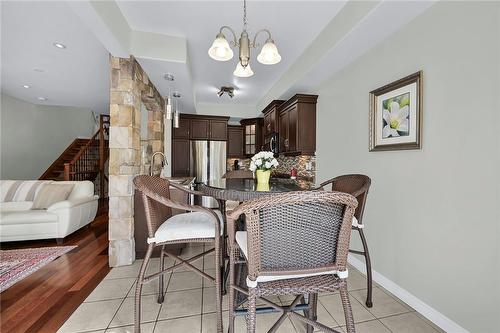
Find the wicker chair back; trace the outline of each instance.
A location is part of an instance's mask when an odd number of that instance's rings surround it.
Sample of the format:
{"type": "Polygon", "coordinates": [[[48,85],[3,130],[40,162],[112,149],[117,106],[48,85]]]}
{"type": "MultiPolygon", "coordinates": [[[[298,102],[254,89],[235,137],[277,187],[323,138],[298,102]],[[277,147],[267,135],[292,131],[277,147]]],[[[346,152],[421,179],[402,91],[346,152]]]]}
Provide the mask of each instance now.
{"type": "Polygon", "coordinates": [[[357,205],[356,198],[346,193],[315,191],[303,191],[278,194],[248,201],[241,206],[246,216],[248,239],[248,252],[249,276],[252,280],[261,275],[291,275],[336,270],[345,270],[350,237],[352,218],[357,205]]]}
{"type": "Polygon", "coordinates": [[[362,221],[366,200],[371,183],[371,180],[368,176],[360,174],[349,174],[336,177],[321,184],[322,187],[326,187],[331,184],[331,190],[334,191],[348,193],[356,197],[358,201],[358,206],[356,210],[354,215],[360,224],[364,222],[362,221]]]}
{"type": "Polygon", "coordinates": [[[171,207],[164,204],[160,201],[169,200],[170,198],[170,184],[168,180],[162,178],[149,176],[145,175],[141,175],[134,178],[133,182],[137,189],[141,194],[145,211],[149,237],[154,237],[156,231],[161,224],[172,215],[171,207]]]}

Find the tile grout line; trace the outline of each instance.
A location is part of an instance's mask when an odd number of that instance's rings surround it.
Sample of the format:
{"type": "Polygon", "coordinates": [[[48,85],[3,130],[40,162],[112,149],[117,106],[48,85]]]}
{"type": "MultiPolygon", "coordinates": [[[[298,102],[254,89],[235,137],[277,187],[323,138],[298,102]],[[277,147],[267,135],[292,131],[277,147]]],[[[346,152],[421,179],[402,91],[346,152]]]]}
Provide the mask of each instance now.
{"type": "Polygon", "coordinates": [[[131,286],[128,290],[125,296],[112,317],[107,326],[105,329],[105,331],[107,331],[113,320],[116,316],[121,307],[125,301],[127,297],[127,296],[130,292],[134,286],[137,282],[138,280],[136,277],[135,282],[134,284],[133,282],[131,286]]]}

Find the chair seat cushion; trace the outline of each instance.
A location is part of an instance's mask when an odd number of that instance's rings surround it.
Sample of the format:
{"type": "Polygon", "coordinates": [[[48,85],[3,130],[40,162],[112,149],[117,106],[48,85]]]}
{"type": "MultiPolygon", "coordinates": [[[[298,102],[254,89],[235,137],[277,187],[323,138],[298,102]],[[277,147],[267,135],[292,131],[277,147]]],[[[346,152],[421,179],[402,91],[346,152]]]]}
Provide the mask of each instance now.
{"type": "MultiPolygon", "coordinates": [[[[248,287],[255,288],[259,282],[267,282],[281,280],[301,278],[323,275],[331,275],[335,274],[342,278],[347,278],[348,271],[341,271],[333,270],[331,271],[291,275],[286,275],[258,276],[255,281],[250,280],[247,276],[246,283],[248,287]]],[[[248,250],[247,231],[237,231],[235,235],[235,239],[242,252],[244,256],[248,259],[248,250]]]]}
{"type": "MultiPolygon", "coordinates": [[[[163,222],[157,230],[154,238],[148,238],[148,243],[162,243],[162,242],[202,238],[215,238],[215,226],[212,219],[207,213],[199,212],[189,212],[175,215],[163,222]]],[[[218,217],[220,225],[220,234],[223,235],[223,218],[221,212],[218,210],[214,210],[218,217]]]]}

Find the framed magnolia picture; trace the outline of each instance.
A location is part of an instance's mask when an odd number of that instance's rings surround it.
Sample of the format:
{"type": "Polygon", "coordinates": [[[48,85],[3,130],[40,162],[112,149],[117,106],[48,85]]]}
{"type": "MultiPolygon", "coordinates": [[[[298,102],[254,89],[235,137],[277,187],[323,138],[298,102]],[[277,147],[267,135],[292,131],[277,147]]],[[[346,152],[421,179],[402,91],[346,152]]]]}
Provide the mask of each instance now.
{"type": "Polygon", "coordinates": [[[369,143],[369,151],[397,150],[420,149],[421,145],[422,94],[422,71],[420,71],[370,92],[370,103],[369,120],[370,124],[369,143]]]}

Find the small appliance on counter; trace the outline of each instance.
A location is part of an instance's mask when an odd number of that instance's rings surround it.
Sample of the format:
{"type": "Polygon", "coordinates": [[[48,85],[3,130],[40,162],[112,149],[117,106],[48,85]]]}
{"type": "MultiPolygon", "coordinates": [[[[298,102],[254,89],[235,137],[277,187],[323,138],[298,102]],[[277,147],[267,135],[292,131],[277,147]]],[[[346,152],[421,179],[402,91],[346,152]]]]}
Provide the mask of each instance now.
{"type": "Polygon", "coordinates": [[[272,133],[265,138],[264,143],[264,151],[270,151],[274,153],[274,154],[278,154],[279,153],[278,148],[279,150],[279,146],[278,133],[272,133]]]}
{"type": "Polygon", "coordinates": [[[294,168],[291,169],[290,178],[292,179],[296,179],[297,177],[297,170],[294,168]]]}
{"type": "Polygon", "coordinates": [[[233,165],[233,170],[239,170],[240,168],[239,164],[239,160],[235,159],[237,160],[234,160],[233,165]]]}

